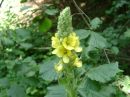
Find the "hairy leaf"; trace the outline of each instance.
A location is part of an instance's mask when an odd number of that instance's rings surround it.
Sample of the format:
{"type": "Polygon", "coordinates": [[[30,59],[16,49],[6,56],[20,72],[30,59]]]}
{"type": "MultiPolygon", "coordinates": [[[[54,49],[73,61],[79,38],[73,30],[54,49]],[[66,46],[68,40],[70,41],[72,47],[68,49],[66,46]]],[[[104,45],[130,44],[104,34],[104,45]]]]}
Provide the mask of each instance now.
{"type": "Polygon", "coordinates": [[[66,91],[65,90],[63,86],[52,86],[47,88],[48,90],[48,92],[46,96],[44,97],[67,97],[66,91]]]}
{"type": "Polygon", "coordinates": [[[51,58],[50,58],[44,61],[44,63],[40,65],[40,74],[42,78],[43,79],[49,81],[56,80],[57,78],[57,74],[55,70],[54,71],[54,66],[58,61],[58,59],[53,57],[51,58]]]}
{"type": "Polygon", "coordinates": [[[86,79],[82,82],[81,83],[78,88],[78,90],[79,94],[83,97],[111,97],[111,95],[115,93],[115,89],[111,86],[107,86],[101,87],[101,86],[98,82],[90,80],[91,79],[86,79]]]}
{"type": "Polygon", "coordinates": [[[90,34],[90,30],[80,29],[75,31],[77,35],[78,35],[80,39],[84,39],[88,37],[90,34]]]}
{"type": "Polygon", "coordinates": [[[101,23],[102,25],[102,21],[97,17],[93,19],[90,24],[91,24],[92,29],[97,29],[100,25],[101,23]]]}
{"type": "Polygon", "coordinates": [[[9,87],[8,93],[9,97],[26,97],[25,91],[24,88],[18,85],[12,85],[10,89],[9,87]]]}
{"type": "Polygon", "coordinates": [[[111,80],[111,78],[113,78],[117,73],[121,71],[122,70],[119,70],[117,61],[116,63],[113,63],[101,65],[97,67],[93,68],[88,71],[88,77],[92,80],[94,80],[104,83],[111,80]]]}
{"type": "Polygon", "coordinates": [[[97,48],[102,49],[106,47],[107,46],[107,42],[106,39],[99,34],[94,32],[91,32],[91,35],[88,43],[89,45],[89,47],[97,48]]]}

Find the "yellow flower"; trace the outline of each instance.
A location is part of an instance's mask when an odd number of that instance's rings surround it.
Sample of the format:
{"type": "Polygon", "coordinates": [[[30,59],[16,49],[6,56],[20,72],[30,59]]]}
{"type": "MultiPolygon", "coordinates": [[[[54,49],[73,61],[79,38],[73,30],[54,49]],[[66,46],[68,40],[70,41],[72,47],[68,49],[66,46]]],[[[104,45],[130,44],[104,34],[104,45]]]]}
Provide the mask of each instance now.
{"type": "Polygon", "coordinates": [[[75,50],[77,52],[81,52],[83,50],[81,49],[83,48],[79,47],[80,43],[79,41],[79,37],[77,37],[75,33],[71,33],[69,36],[64,38],[62,43],[65,48],[69,50],[75,50]]]}
{"type": "Polygon", "coordinates": [[[57,64],[59,65],[55,65],[55,69],[58,73],[59,72],[63,70],[63,65],[61,64],[57,64]]]}
{"type": "Polygon", "coordinates": [[[76,58],[74,62],[74,66],[78,67],[82,67],[82,60],[81,62],[79,58],[76,58]]]}
{"type": "Polygon", "coordinates": [[[66,49],[61,45],[62,46],[60,46],[53,51],[52,54],[56,54],[58,57],[62,57],[63,59],[64,64],[65,63],[69,63],[69,58],[71,55],[71,51],[66,49]]]}
{"type": "Polygon", "coordinates": [[[60,38],[59,40],[58,36],[56,32],[55,37],[52,37],[52,46],[53,48],[57,48],[60,44],[60,38]]]}

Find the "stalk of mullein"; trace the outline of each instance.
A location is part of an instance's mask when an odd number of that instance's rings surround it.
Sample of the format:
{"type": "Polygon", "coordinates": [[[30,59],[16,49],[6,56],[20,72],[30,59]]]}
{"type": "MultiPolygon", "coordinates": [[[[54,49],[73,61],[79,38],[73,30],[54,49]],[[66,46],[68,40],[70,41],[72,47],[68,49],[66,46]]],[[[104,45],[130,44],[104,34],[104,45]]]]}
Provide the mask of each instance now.
{"type": "Polygon", "coordinates": [[[79,37],[75,34],[77,33],[73,32],[72,21],[72,17],[71,12],[69,7],[66,7],[60,14],[59,18],[58,19],[57,33],[54,34],[56,35],[52,37],[52,46],[54,49],[52,52],[52,54],[55,54],[58,58],[59,56],[59,61],[55,66],[55,70],[59,73],[63,73],[64,75],[65,76],[61,78],[67,79],[66,80],[66,84],[64,84],[66,88],[68,96],[69,97],[77,97],[76,89],[76,85],[75,78],[74,69],[78,67],[82,67],[82,61],[78,57],[77,53],[82,51],[82,47],[81,49],[80,44],[79,37]]]}

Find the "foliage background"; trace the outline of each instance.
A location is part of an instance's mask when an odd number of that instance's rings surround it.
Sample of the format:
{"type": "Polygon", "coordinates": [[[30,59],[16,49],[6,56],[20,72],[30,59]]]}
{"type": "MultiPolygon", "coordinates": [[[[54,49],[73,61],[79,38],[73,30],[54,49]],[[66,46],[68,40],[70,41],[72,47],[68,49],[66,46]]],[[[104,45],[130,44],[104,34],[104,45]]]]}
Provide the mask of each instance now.
{"type": "Polygon", "coordinates": [[[0,19],[0,97],[62,97],[60,96],[66,97],[65,91],[62,86],[57,86],[57,74],[53,68],[57,60],[51,53],[52,50],[51,45],[51,38],[57,30],[57,22],[58,16],[61,10],[67,6],[71,7],[73,18],[73,24],[75,32],[79,35],[84,52],[81,54],[84,67],[78,71],[82,75],[80,75],[83,80],[82,84],[79,84],[78,91],[80,97],[129,97],[130,85],[129,86],[130,80],[129,76],[130,74],[129,67],[130,69],[130,27],[130,1],[128,0],[76,0],[78,5],[90,19],[90,21],[83,15],[81,10],[77,9],[73,1],[74,0],[53,0],[40,3],[34,0],[33,1],[21,0],[21,3],[33,2],[37,5],[36,9],[26,5],[22,6],[20,10],[22,11],[19,16],[11,11],[11,8],[7,9],[7,11],[0,10],[0,11],[4,13],[4,18],[0,19]],[[93,28],[93,30],[88,29],[90,28],[86,24],[87,20],[93,28]],[[87,77],[83,74],[87,73],[87,77]]]}

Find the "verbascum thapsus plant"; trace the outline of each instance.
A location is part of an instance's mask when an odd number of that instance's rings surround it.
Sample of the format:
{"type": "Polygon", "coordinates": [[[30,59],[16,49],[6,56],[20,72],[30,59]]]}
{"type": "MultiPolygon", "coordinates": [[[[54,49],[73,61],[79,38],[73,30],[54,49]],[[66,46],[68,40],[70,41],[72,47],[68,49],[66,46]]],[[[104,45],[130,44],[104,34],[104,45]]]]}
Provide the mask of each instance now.
{"type": "Polygon", "coordinates": [[[55,66],[56,71],[61,72],[59,71],[65,70],[63,69],[69,66],[70,67],[82,67],[82,61],[78,57],[77,52],[81,52],[82,51],[82,47],[80,47],[80,43],[79,38],[73,30],[72,23],[72,17],[71,12],[69,7],[66,7],[60,14],[59,18],[58,19],[58,25],[57,30],[58,30],[56,34],[55,32],[55,36],[52,37],[52,46],[54,49],[52,52],[52,54],[58,55],[56,56],[60,58],[59,64],[58,62],[55,66]]]}

